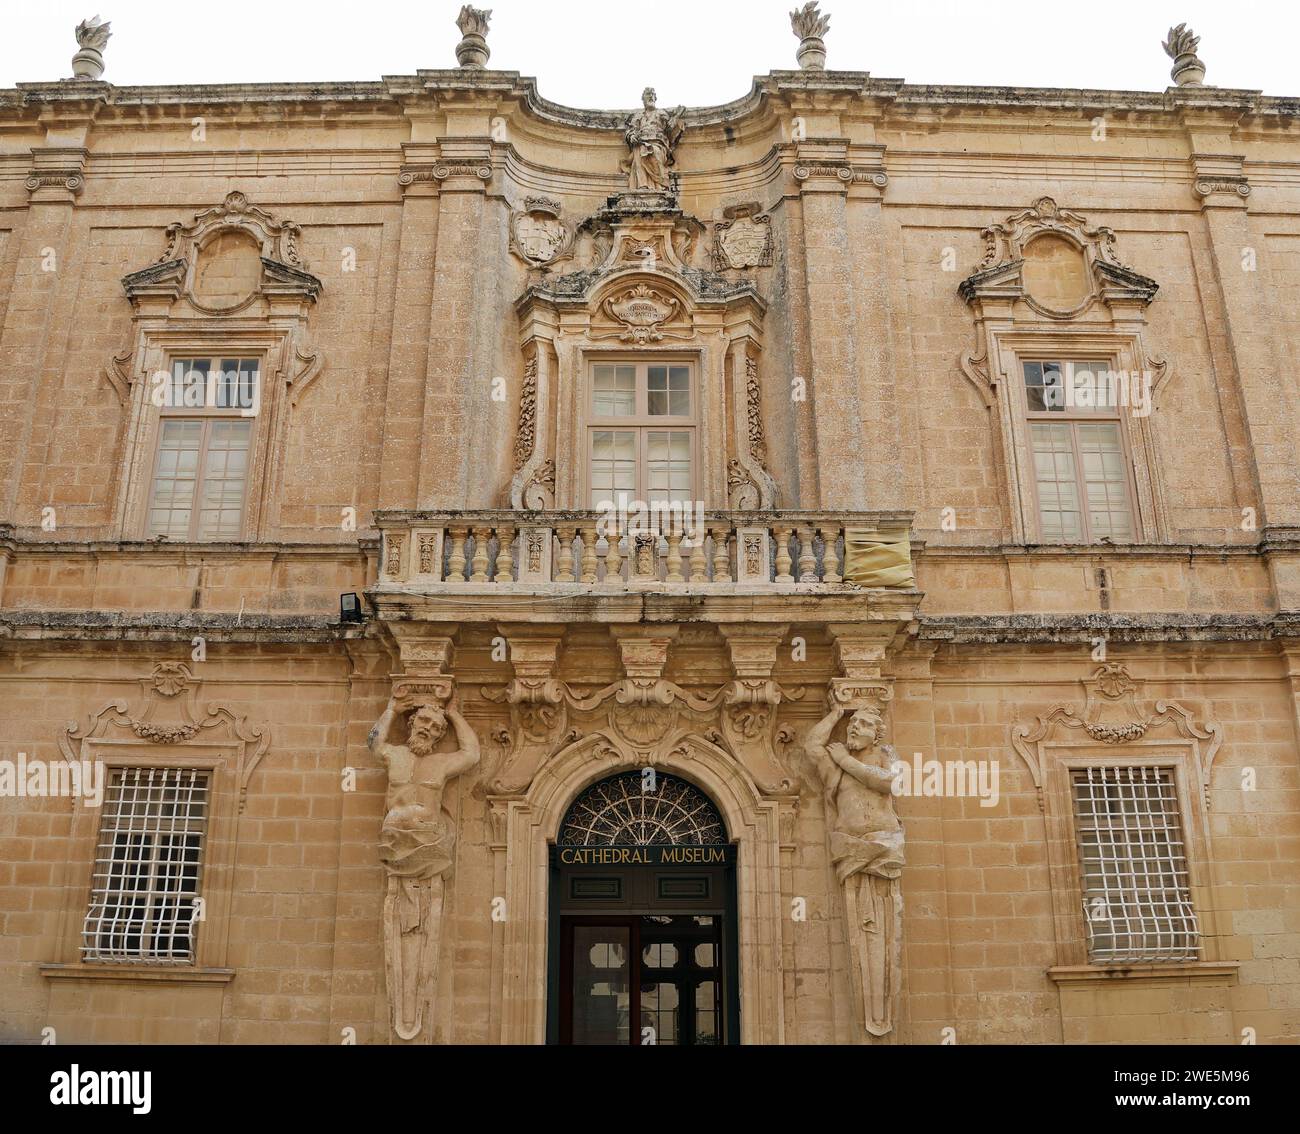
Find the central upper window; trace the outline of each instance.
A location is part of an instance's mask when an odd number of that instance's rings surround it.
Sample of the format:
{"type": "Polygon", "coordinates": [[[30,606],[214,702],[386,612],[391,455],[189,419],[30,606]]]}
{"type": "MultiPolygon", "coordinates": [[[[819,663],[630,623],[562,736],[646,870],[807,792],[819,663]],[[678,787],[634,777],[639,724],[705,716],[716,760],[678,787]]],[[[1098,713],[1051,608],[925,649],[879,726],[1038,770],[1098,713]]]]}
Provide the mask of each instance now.
{"type": "Polygon", "coordinates": [[[161,413],[148,516],[148,534],[176,540],[239,540],[243,534],[251,442],[260,400],[260,360],[256,358],[174,358],[169,378],[155,387],[154,394],[161,413]]]}
{"type": "Polygon", "coordinates": [[[590,418],[588,433],[588,497],[591,508],[600,510],[636,501],[648,503],[687,502],[696,499],[696,392],[692,365],[681,361],[654,362],[618,361],[592,363],[590,418]]]}
{"type": "Polygon", "coordinates": [[[1041,535],[1046,541],[1093,542],[1103,538],[1129,542],[1136,538],[1130,465],[1120,414],[1141,399],[1142,390],[1130,390],[1129,373],[1118,374],[1107,359],[1045,359],[1022,361],[1041,535]]]}

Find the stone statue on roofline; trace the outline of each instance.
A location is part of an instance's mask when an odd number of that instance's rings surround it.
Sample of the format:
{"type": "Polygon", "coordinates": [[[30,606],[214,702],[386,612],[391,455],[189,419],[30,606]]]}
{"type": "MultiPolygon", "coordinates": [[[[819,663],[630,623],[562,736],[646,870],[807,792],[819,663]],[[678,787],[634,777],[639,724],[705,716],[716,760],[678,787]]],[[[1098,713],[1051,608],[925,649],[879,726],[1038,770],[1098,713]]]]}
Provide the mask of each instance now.
{"type": "Polygon", "coordinates": [[[683,132],[681,120],[685,110],[680,107],[670,113],[657,108],[655,89],[647,87],[642,94],[643,108],[629,116],[624,122],[624,138],[631,152],[621,165],[629,179],[629,188],[634,191],[671,192],[671,168],[674,163],[673,151],[683,132]]]}

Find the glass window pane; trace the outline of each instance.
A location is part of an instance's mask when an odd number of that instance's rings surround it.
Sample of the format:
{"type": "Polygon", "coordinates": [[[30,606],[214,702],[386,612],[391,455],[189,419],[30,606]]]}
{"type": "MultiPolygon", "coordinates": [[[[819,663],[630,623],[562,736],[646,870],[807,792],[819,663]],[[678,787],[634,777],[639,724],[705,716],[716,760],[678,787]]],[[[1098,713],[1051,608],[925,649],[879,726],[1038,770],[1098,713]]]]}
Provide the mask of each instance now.
{"type": "Polygon", "coordinates": [[[1078,541],[1084,539],[1077,476],[1069,425],[1033,424],[1031,434],[1039,501],[1042,539],[1055,541],[1078,541]]]}
{"type": "Polygon", "coordinates": [[[207,384],[211,363],[209,359],[182,359],[173,361],[171,386],[163,407],[166,410],[200,409],[206,407],[208,394],[207,384]]]}
{"type": "Polygon", "coordinates": [[[1079,451],[1088,506],[1089,522],[1094,540],[1106,537],[1114,540],[1131,541],[1134,536],[1128,481],[1118,423],[1088,423],[1077,425],[1079,451]]]}
{"type": "Polygon", "coordinates": [[[202,421],[170,418],[161,420],[158,455],[148,522],[149,535],[184,541],[188,539],[197,481],[197,463],[202,437],[202,421]]]}
{"type": "Polygon", "coordinates": [[[640,1020],[642,1031],[641,1044],[675,1045],[680,1042],[678,1035],[680,1002],[680,991],[675,983],[643,983],[641,985],[641,1013],[640,1020]]]}
{"type": "Polygon", "coordinates": [[[634,416],[636,412],[635,367],[598,364],[593,369],[593,415],[598,416],[634,416]]]}
{"type": "Polygon", "coordinates": [[[690,432],[685,430],[648,430],[646,434],[648,488],[647,502],[689,501],[692,487],[690,449],[690,432]]]}
{"type": "Polygon", "coordinates": [[[693,1042],[697,1045],[715,1045],[719,1043],[720,987],[716,981],[705,981],[696,986],[695,995],[695,1014],[693,1042]]]}
{"type": "Polygon", "coordinates": [[[669,411],[668,384],[668,368],[664,366],[652,366],[647,368],[647,413],[653,416],[666,415],[669,411]]]}
{"type": "Polygon", "coordinates": [[[572,1012],[573,1016],[572,1040],[574,1044],[628,1044],[630,1036],[630,929],[626,927],[599,927],[575,926],[573,930],[572,1012]]]}
{"type": "Polygon", "coordinates": [[[249,419],[217,420],[209,422],[210,431],[202,486],[198,536],[202,539],[238,540],[242,531],[242,517],[247,467],[248,446],[252,423],[249,419]]]}
{"type": "Polygon", "coordinates": [[[1063,411],[1066,407],[1065,382],[1062,364],[1058,362],[1043,362],[1043,387],[1041,395],[1041,404],[1035,408],[1050,411],[1063,411]]]}
{"type": "Polygon", "coordinates": [[[620,502],[620,498],[631,500],[636,496],[636,432],[632,430],[592,430],[591,435],[591,461],[589,481],[592,508],[603,510],[620,502]]]}

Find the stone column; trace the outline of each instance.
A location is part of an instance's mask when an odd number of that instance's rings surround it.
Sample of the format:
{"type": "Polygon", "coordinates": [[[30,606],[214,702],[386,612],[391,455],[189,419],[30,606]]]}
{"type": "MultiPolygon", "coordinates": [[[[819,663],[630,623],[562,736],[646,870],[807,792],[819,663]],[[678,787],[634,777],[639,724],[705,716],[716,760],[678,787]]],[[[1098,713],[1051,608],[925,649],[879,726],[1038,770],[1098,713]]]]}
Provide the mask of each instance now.
{"type": "MultiPolygon", "coordinates": [[[[414,141],[403,144],[403,166],[398,179],[403,194],[396,281],[393,299],[381,466],[377,496],[378,508],[414,508],[417,502],[426,377],[433,306],[434,258],[438,232],[438,186],[429,175],[438,150],[434,143],[414,141]]],[[[419,134],[427,125],[417,120],[412,131],[419,134]]]]}
{"type": "Polygon", "coordinates": [[[856,290],[863,285],[856,268],[850,234],[847,193],[853,177],[844,142],[799,143],[793,175],[799,185],[805,258],[809,369],[806,393],[812,409],[818,465],[818,501],[801,500],[802,506],[829,509],[860,510],[869,507],[863,417],[856,376],[863,346],[857,321],[856,290]]]}
{"type": "Polygon", "coordinates": [[[1193,190],[1199,199],[1221,302],[1223,335],[1231,356],[1251,442],[1260,507],[1259,527],[1300,525],[1300,443],[1295,406],[1279,393],[1286,388],[1286,376],[1278,373],[1277,364],[1283,353],[1274,349],[1273,321],[1269,307],[1268,269],[1260,231],[1252,231],[1247,204],[1251,190],[1245,175],[1242,157],[1230,153],[1237,145],[1217,120],[1203,120],[1189,111],[1186,115],[1192,148],[1193,190]]]}
{"type": "Polygon", "coordinates": [[[439,186],[438,219],[424,392],[417,507],[483,507],[493,503],[499,490],[488,431],[514,409],[509,398],[499,403],[493,401],[493,379],[501,376],[491,343],[500,336],[492,299],[501,290],[490,284],[498,267],[494,242],[486,239],[487,187],[492,178],[490,142],[443,138],[441,156],[428,173],[439,186]]]}
{"type": "MultiPolygon", "coordinates": [[[[36,460],[38,473],[30,487],[37,488],[43,481],[43,464],[33,447],[42,435],[41,422],[52,423],[56,416],[52,391],[61,376],[61,359],[51,354],[67,337],[56,333],[52,323],[59,311],[63,320],[71,319],[71,299],[58,300],[60,285],[66,283],[68,297],[75,292],[77,277],[72,258],[74,203],[84,184],[83,171],[88,152],[84,145],[67,145],[52,137],[48,146],[32,149],[32,168],[26,182],[31,199],[19,231],[8,238],[15,242],[12,283],[0,333],[0,492],[0,521],[39,524],[44,505],[54,505],[56,523],[64,524],[58,512],[59,499],[24,499],[20,493],[24,467],[36,460]],[[20,498],[27,509],[18,514],[20,498]]],[[[78,141],[84,141],[87,123],[75,133],[78,141]]]]}
{"type": "Polygon", "coordinates": [[[892,296],[904,294],[904,287],[892,278],[892,267],[900,262],[901,235],[887,229],[882,206],[888,178],[884,170],[884,145],[854,146],[851,152],[853,179],[849,186],[847,207],[857,328],[856,337],[858,351],[853,372],[845,375],[846,382],[856,379],[860,411],[857,455],[869,486],[867,506],[888,509],[913,506],[918,496],[909,497],[903,456],[905,448],[899,402],[900,393],[910,388],[899,380],[893,342],[892,296]]]}

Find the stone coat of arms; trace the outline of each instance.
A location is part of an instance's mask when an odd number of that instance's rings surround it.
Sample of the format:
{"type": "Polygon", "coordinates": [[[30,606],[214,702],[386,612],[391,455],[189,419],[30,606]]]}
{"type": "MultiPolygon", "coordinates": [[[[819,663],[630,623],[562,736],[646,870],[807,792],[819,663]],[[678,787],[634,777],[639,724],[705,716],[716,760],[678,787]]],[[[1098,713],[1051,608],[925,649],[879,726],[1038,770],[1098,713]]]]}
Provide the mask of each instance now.
{"type": "Polygon", "coordinates": [[[512,216],[510,230],[510,248],[522,259],[533,267],[542,267],[562,258],[569,252],[572,242],[572,235],[560,219],[561,206],[557,201],[543,197],[528,197],[525,202],[525,208],[512,216]]]}

